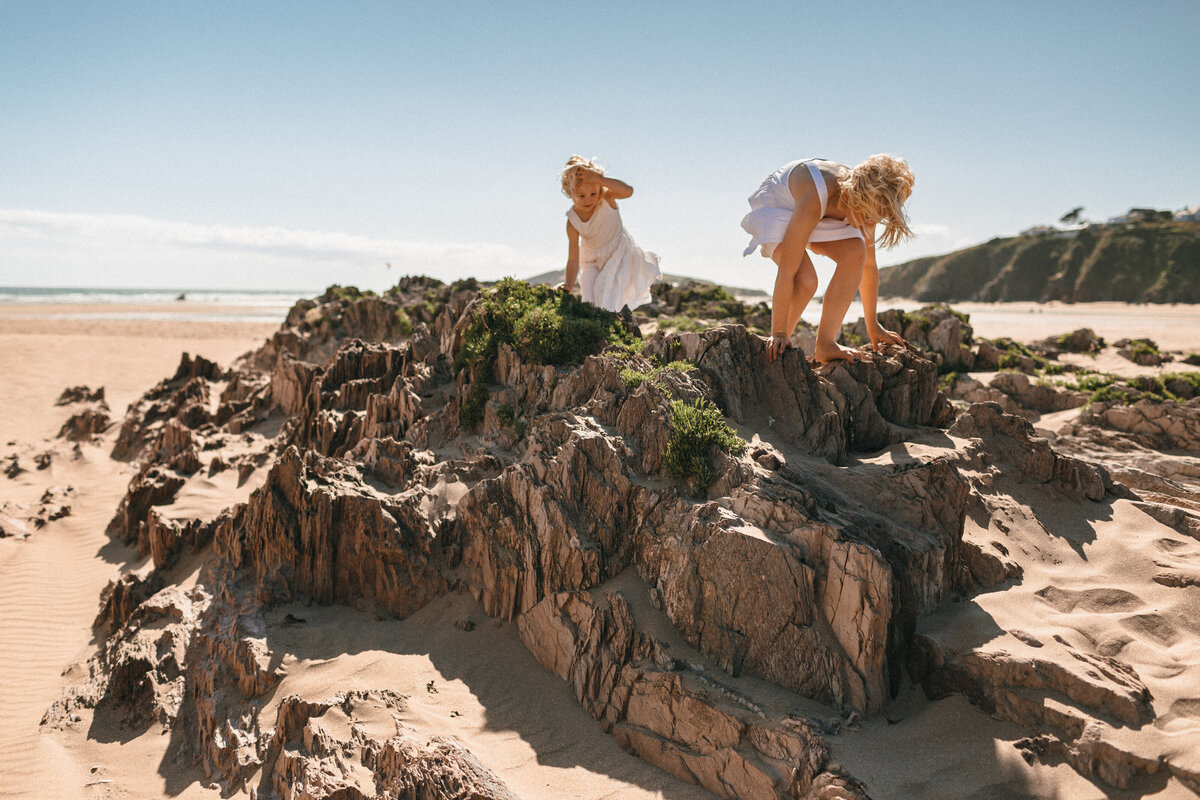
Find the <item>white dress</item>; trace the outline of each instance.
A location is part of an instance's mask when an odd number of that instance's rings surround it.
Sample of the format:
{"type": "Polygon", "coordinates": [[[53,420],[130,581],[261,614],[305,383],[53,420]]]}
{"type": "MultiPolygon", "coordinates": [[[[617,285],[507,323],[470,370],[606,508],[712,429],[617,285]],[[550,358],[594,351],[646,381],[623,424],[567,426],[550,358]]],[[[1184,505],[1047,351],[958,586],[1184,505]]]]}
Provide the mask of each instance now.
{"type": "Polygon", "coordinates": [[[832,241],[853,238],[865,239],[862,232],[846,221],[824,216],[828,200],[828,190],[823,176],[812,160],[794,161],[781,167],[765,179],[757,190],[748,199],[752,211],[743,218],[742,226],[753,238],[743,253],[748,256],[761,245],[763,257],[770,258],[778,245],[782,241],[795,209],[795,202],[789,187],[789,180],[792,170],[802,165],[806,167],[817,190],[821,206],[821,218],[809,237],[808,243],[832,241]]]}
{"type": "Polygon", "coordinates": [[[628,304],[631,310],[651,301],[650,285],[661,277],[658,255],[645,252],[635,243],[624,227],[618,210],[602,199],[588,221],[581,220],[573,207],[566,212],[570,223],[579,233],[579,281],[582,299],[615,313],[628,304]]]}

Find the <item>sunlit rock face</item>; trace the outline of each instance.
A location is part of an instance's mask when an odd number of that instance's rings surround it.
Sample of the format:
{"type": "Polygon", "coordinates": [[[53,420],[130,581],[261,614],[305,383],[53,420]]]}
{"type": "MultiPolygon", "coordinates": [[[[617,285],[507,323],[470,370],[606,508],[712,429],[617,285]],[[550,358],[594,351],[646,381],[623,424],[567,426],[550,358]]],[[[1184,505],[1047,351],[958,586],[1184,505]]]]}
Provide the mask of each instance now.
{"type": "MultiPolygon", "coordinates": [[[[153,571],[106,589],[100,624],[107,639],[88,686],[69,695],[55,720],[69,719],[72,707],[118,708],[136,725],[152,720],[188,742],[180,748],[227,791],[252,786],[282,797],[512,797],[512,791],[479,758],[454,741],[422,741],[398,723],[407,699],[383,686],[316,697],[272,696],[286,673],[272,649],[270,610],[287,601],[337,605],[404,619],[449,593],[470,593],[484,614],[508,623],[541,665],[570,684],[581,707],[627,751],[723,797],[866,797],[868,791],[829,758],[830,717],[879,714],[908,674],[932,693],[962,691],[986,709],[1033,728],[1048,718],[1022,699],[1021,687],[1064,693],[1083,709],[1140,726],[1154,716],[1143,681],[1128,665],[1084,653],[1073,661],[1026,662],[950,647],[916,633],[922,617],[972,593],[1021,577],[1013,558],[964,532],[964,523],[1011,512],[1010,478],[1071,504],[1102,503],[1127,493],[1102,466],[1055,451],[1023,418],[987,401],[956,410],[939,388],[938,365],[971,363],[958,317],[940,315],[928,336],[939,357],[897,347],[864,355],[860,362],[815,366],[794,350],[768,364],[763,341],[739,325],[653,336],[637,347],[608,347],[571,364],[538,364],[515,345],[501,344],[486,376],[460,358],[480,297],[478,284],[411,283],[383,298],[330,293],[295,307],[278,335],[227,370],[185,357],[178,373],[129,408],[114,453],[139,469],[108,530],[151,556],[153,571]],[[669,466],[680,403],[712,404],[745,448],[700,452],[708,480],[684,481],[669,466]],[[198,480],[222,475],[246,495],[212,520],[167,518],[160,512],[198,480]],[[767,682],[813,713],[785,713],[733,684],[743,677],[767,682]],[[184,561],[195,580],[185,592],[178,586],[184,561]]],[[[1186,413],[1167,424],[1098,409],[1082,424],[1188,444],[1186,413]]],[[[1003,395],[1016,405],[1061,402],[1014,388],[1003,395]]],[[[1054,741],[1075,748],[1068,731],[1054,741]]]]}

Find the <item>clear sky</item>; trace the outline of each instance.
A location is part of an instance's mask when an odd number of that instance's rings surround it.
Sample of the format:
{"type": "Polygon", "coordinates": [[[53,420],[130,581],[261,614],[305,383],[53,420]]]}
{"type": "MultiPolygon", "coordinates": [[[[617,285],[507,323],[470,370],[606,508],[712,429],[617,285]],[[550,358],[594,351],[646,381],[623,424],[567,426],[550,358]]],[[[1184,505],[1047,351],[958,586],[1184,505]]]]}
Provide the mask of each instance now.
{"type": "Polygon", "coordinates": [[[408,272],[443,278],[527,276],[564,265],[566,199],[559,191],[556,172],[571,153],[593,156],[637,191],[621,208],[627,227],[643,247],[660,254],[664,271],[769,289],[774,265],[758,256],[743,259],[745,199],[767,173],[788,160],[817,156],[852,164],[877,151],[906,156],[918,177],[909,212],[919,238],[880,257],[883,265],[949,250],[1048,222],[1081,204],[1088,219],[1104,219],[1136,206],[1174,209],[1200,203],[1200,2],[806,3],[544,2],[132,2],[0,0],[0,285],[196,288],[316,289],[335,282],[380,290],[408,272]]]}

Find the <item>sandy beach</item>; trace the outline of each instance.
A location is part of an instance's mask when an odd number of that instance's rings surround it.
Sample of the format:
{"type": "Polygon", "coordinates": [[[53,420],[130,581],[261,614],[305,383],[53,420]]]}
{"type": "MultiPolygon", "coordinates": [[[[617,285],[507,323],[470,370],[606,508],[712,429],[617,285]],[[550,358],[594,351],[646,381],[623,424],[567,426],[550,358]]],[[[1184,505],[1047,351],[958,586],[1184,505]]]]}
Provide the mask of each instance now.
{"type": "MultiPolygon", "coordinates": [[[[0,511],[30,511],[56,486],[69,497],[70,513],[0,543],[0,798],[217,798],[198,768],[173,759],[174,743],[154,726],[130,734],[97,715],[66,731],[38,727],[43,715],[80,672],[98,643],[92,627],[102,587],[126,572],[148,570],[133,548],[110,541],[103,533],[134,471],[109,457],[125,408],[176,368],[184,351],[228,366],[275,331],[279,323],[248,320],[226,307],[0,305],[0,462],[32,463],[35,456],[50,452],[49,466],[0,479],[0,511]],[[96,441],[78,447],[54,436],[73,408],[54,404],[64,387],[103,387],[115,424],[96,441]]],[[[685,800],[713,796],[622,751],[576,703],[568,685],[542,668],[520,642],[513,624],[491,620],[468,595],[452,593],[403,621],[382,618],[369,610],[294,604],[276,610],[272,647],[282,653],[284,680],[272,703],[292,692],[315,698],[335,689],[387,687],[414,698],[404,722],[423,736],[454,735],[523,798],[651,798],[685,800]],[[307,620],[305,627],[281,627],[284,615],[307,620]]],[[[1162,561],[1194,559],[1196,547],[1123,501],[1091,525],[1067,518],[1053,537],[1042,526],[1054,518],[1054,497],[1027,492],[1007,523],[1027,578],[1018,590],[979,597],[980,631],[1002,630],[988,647],[1084,649],[1107,632],[1105,617],[1115,602],[1130,620],[1124,640],[1108,646],[1135,664],[1168,714],[1160,720],[1162,747],[1193,750],[1197,728],[1195,676],[1200,674],[1197,593],[1151,582],[1162,561]]],[[[1023,729],[988,717],[958,696],[932,704],[909,685],[886,719],[877,717],[831,741],[835,757],[869,784],[874,798],[1030,797],[1093,798],[1116,796],[1064,765],[1029,765],[1012,746],[1023,729]]],[[[1200,325],[1197,308],[1176,306],[963,304],[977,335],[1033,341],[1088,326],[1110,341],[1124,337],[1153,337],[1163,349],[1194,350],[1200,325]]],[[[191,517],[213,517],[227,504],[244,499],[263,477],[234,486],[233,471],[193,480],[177,501],[191,517]]],[[[1174,780],[1149,793],[1120,795],[1171,799],[1195,796],[1174,780]]],[[[906,444],[875,456],[881,465],[903,459],[906,444]]],[[[970,536],[994,539],[997,531],[971,521],[970,536]]],[[[703,659],[675,635],[675,655],[703,659]]],[[[945,622],[941,613],[921,624],[932,631],[945,622]]]]}
{"type": "MultiPolygon", "coordinates": [[[[0,507],[33,509],[49,487],[70,487],[71,513],[23,537],[0,538],[0,798],[219,798],[197,766],[175,763],[170,739],[155,728],[132,734],[95,716],[67,732],[38,727],[45,711],[76,681],[97,643],[92,625],[103,586],[128,571],[145,571],[149,565],[132,548],[110,541],[104,531],[134,472],[131,466],[108,458],[126,406],[176,369],[183,351],[227,365],[278,329],[278,323],[244,322],[245,312],[213,305],[201,313],[235,318],[198,321],[196,306],[106,306],[0,306],[0,408],[0,461],[53,451],[49,467],[0,479],[0,507]],[[116,424],[101,438],[72,455],[70,443],[53,438],[73,408],[54,404],[64,387],[103,387],[116,424]]],[[[481,754],[523,798],[577,797],[694,800],[712,796],[623,752],[576,704],[564,682],[542,669],[516,638],[515,625],[492,622],[466,597],[454,595],[403,622],[380,620],[376,615],[343,607],[281,609],[311,622],[288,642],[287,680],[277,699],[293,691],[324,697],[348,687],[387,688],[418,698],[405,721],[428,736],[452,734],[481,754]],[[475,619],[479,629],[468,639],[454,624],[475,619]]],[[[234,487],[235,470],[195,485],[171,507],[192,516],[213,516],[228,504],[241,501],[260,480],[234,487]]]]}
{"type": "MultiPolygon", "coordinates": [[[[48,468],[24,472],[0,484],[0,504],[31,509],[49,488],[70,488],[71,513],[26,538],[0,538],[0,705],[0,763],[4,763],[0,797],[163,797],[165,782],[155,777],[163,743],[156,737],[128,742],[74,741],[38,730],[43,713],[61,694],[67,669],[91,656],[95,642],[92,628],[101,589],[125,570],[137,568],[136,552],[110,542],[104,531],[132,475],[129,467],[108,457],[116,427],[97,445],[82,445],[79,456],[73,458],[63,440],[53,438],[74,409],[54,404],[64,388],[81,385],[103,389],[114,418],[119,421],[126,406],[175,370],[184,351],[227,365],[278,328],[277,323],[191,320],[195,307],[106,305],[0,306],[0,459],[55,451],[48,468]],[[117,794],[111,773],[125,775],[130,780],[117,794]]],[[[206,314],[237,315],[233,309],[206,308],[206,314]]],[[[211,791],[178,796],[217,796],[211,791]]]]}

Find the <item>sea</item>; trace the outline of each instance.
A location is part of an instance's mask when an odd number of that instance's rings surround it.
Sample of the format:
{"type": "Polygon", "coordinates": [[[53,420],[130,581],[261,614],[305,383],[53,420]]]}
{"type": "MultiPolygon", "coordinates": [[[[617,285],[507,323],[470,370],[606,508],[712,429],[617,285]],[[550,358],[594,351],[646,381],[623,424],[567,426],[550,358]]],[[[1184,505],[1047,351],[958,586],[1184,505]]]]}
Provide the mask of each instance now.
{"type": "Polygon", "coordinates": [[[60,319],[168,320],[208,322],[213,321],[280,322],[297,300],[319,296],[323,290],[224,290],[176,288],[172,289],[49,287],[0,287],[0,306],[53,306],[54,310],[38,316],[60,319]]]}

